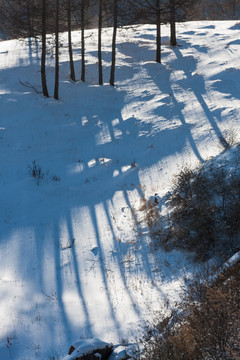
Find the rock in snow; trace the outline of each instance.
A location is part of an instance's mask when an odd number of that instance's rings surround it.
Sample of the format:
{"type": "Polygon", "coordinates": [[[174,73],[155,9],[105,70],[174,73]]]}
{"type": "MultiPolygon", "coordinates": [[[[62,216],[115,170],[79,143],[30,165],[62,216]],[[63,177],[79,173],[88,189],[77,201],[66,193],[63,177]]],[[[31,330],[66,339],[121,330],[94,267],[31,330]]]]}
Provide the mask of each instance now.
{"type": "Polygon", "coordinates": [[[137,348],[135,344],[131,344],[126,346],[120,345],[113,346],[113,344],[104,342],[96,338],[92,339],[88,339],[77,342],[72,345],[69,350],[69,355],[62,360],[95,360],[99,359],[104,360],[122,360],[133,359],[136,352],[137,348]]]}
{"type": "Polygon", "coordinates": [[[71,346],[69,350],[69,355],[65,356],[63,360],[95,360],[99,359],[103,360],[107,360],[112,352],[113,346],[111,343],[107,343],[95,338],[92,339],[87,339],[77,342],[72,345],[71,346]]]}
{"type": "Polygon", "coordinates": [[[135,355],[137,351],[137,347],[135,344],[131,344],[126,346],[121,345],[115,346],[108,360],[123,360],[132,359],[136,358],[133,356],[135,355]]]}

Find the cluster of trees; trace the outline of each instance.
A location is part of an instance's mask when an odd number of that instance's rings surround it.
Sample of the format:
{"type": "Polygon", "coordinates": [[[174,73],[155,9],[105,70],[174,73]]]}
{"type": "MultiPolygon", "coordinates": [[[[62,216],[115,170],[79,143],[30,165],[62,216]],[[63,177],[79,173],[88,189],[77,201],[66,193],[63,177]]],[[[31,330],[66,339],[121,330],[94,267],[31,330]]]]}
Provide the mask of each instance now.
{"type": "Polygon", "coordinates": [[[114,87],[115,77],[116,49],[116,42],[117,30],[118,26],[141,23],[156,23],[156,61],[161,63],[161,24],[169,22],[171,31],[170,42],[172,46],[176,46],[176,31],[175,22],[186,18],[186,13],[190,11],[192,4],[195,0],[0,0],[0,25],[8,38],[40,36],[42,45],[41,49],[41,74],[42,92],[44,96],[49,97],[46,74],[47,33],[54,34],[55,42],[55,77],[54,98],[59,99],[59,33],[63,31],[68,31],[68,41],[70,72],[70,79],[76,81],[74,65],[71,32],[76,29],[81,28],[81,81],[85,82],[85,28],[98,28],[98,70],[99,84],[103,85],[102,48],[102,28],[108,26],[113,26],[112,45],[112,59],[110,77],[110,84],[114,87]]]}
{"type": "Polygon", "coordinates": [[[240,7],[240,1],[238,0],[199,0],[199,1],[195,3],[194,10],[194,14],[193,19],[196,20],[228,20],[237,19],[239,15],[240,7]]]}

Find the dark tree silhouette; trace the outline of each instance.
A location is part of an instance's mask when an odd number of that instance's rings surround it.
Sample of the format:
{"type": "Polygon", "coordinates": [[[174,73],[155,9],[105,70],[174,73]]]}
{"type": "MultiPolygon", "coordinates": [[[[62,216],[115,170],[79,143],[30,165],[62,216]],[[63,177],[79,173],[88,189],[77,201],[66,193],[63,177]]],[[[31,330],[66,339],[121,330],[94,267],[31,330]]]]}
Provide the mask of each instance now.
{"type": "Polygon", "coordinates": [[[59,98],[59,0],[56,0],[55,7],[56,14],[55,21],[55,80],[54,95],[54,99],[58,100],[59,98]]]}
{"type": "Polygon", "coordinates": [[[111,66],[110,81],[110,85],[113,86],[115,85],[115,74],[116,56],[116,41],[118,22],[118,0],[113,0],[113,27],[112,46],[112,61],[111,66]]]}
{"type": "Polygon", "coordinates": [[[71,0],[67,0],[67,18],[68,36],[68,48],[69,52],[70,70],[70,79],[74,81],[76,81],[74,65],[73,57],[72,42],[72,38],[71,34],[72,30],[72,18],[71,13],[72,9],[71,8],[72,2],[71,0]]]}
{"type": "Polygon", "coordinates": [[[99,0],[99,5],[98,24],[98,61],[99,79],[99,85],[102,85],[103,83],[102,64],[102,30],[103,12],[103,0],[99,0]]]}
{"type": "Polygon", "coordinates": [[[85,10],[86,0],[81,0],[81,53],[82,57],[81,72],[81,81],[85,82],[85,10]]]}
{"type": "Polygon", "coordinates": [[[161,15],[160,4],[160,0],[156,0],[156,24],[157,28],[156,45],[156,62],[161,63],[161,15]]]}
{"type": "Polygon", "coordinates": [[[171,46],[175,46],[177,45],[176,36],[176,15],[175,0],[170,0],[170,42],[171,46]]]}
{"type": "Polygon", "coordinates": [[[42,91],[44,96],[49,97],[47,86],[46,75],[46,13],[47,15],[46,6],[46,0],[42,0],[42,24],[41,33],[42,43],[41,62],[41,73],[42,91]]]}

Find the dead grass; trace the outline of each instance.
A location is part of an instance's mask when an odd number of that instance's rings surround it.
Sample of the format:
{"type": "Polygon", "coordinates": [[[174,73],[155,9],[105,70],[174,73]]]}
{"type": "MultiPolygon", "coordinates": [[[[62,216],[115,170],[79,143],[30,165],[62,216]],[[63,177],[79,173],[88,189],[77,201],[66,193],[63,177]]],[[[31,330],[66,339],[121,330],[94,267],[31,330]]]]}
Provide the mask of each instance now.
{"type": "MultiPolygon", "coordinates": [[[[193,253],[196,260],[204,261],[213,256],[228,257],[240,247],[240,164],[239,157],[236,157],[238,162],[233,166],[228,167],[222,164],[217,164],[213,161],[208,161],[200,168],[193,170],[185,166],[176,177],[173,185],[173,189],[168,195],[165,204],[167,207],[167,215],[162,216],[157,202],[147,200],[144,196],[140,210],[145,212],[145,221],[149,229],[149,233],[155,245],[160,246],[167,251],[177,249],[193,253]]],[[[240,155],[240,146],[237,149],[240,155]]]]}
{"type": "Polygon", "coordinates": [[[143,349],[139,359],[153,360],[203,360],[207,359],[216,360],[237,360],[240,356],[239,336],[240,330],[240,262],[220,274],[213,284],[210,273],[196,274],[188,289],[185,293],[181,303],[178,305],[176,310],[171,312],[164,320],[156,321],[155,327],[149,328],[145,336],[142,341],[143,349]]]}

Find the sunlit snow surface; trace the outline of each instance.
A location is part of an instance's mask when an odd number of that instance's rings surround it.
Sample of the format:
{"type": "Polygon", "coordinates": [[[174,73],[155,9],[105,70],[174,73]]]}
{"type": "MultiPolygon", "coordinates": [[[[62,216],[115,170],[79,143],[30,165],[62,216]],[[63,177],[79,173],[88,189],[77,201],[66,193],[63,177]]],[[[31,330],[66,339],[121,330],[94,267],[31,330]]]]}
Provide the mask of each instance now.
{"type": "MultiPolygon", "coordinates": [[[[178,47],[169,47],[169,27],[163,26],[162,65],[155,63],[155,27],[147,25],[120,29],[118,33],[117,52],[116,87],[108,86],[111,56],[111,29],[104,29],[103,54],[105,86],[97,86],[97,31],[88,31],[86,35],[86,83],[69,81],[67,37],[62,35],[60,78],[60,101],[44,98],[22,83],[30,84],[40,90],[40,46],[37,41],[5,41],[0,43],[0,250],[0,359],[28,360],[39,359],[63,359],[72,343],[81,339],[97,337],[107,342],[117,343],[133,340],[143,326],[168,299],[172,305],[178,298],[184,272],[192,270],[191,260],[177,252],[154,251],[145,223],[139,222],[138,212],[141,197],[158,194],[160,198],[170,189],[174,175],[185,165],[193,167],[223,151],[223,139],[228,140],[232,136],[239,140],[240,98],[239,37],[240,27],[237,22],[194,22],[178,25],[178,47]],[[38,182],[31,175],[34,160],[44,176],[38,182]]],[[[73,32],[74,54],[77,77],[80,78],[80,33],[73,32]]],[[[50,49],[47,70],[49,90],[53,94],[54,64],[50,49]]]]}

